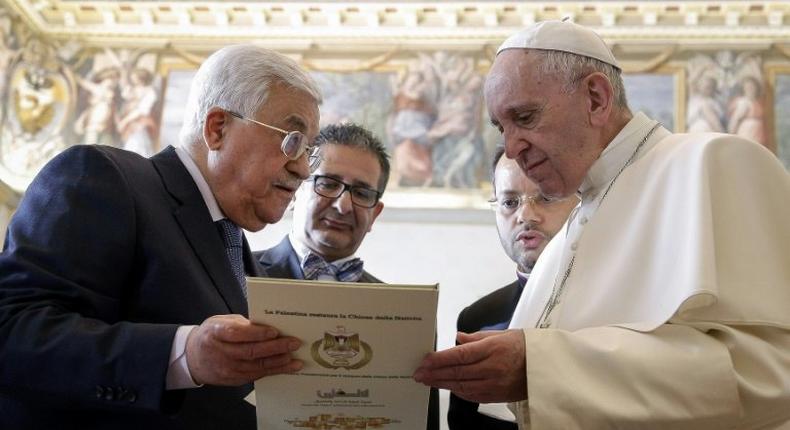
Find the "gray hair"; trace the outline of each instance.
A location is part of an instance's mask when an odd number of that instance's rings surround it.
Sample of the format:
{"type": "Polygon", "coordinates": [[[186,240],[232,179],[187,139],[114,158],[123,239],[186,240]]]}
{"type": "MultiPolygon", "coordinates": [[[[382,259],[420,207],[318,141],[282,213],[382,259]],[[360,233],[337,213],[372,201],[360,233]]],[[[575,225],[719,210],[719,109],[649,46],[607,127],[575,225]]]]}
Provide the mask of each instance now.
{"type": "Polygon", "coordinates": [[[282,83],[294,89],[305,92],[320,104],[322,100],[320,89],[308,74],[293,60],[277,52],[250,44],[226,46],[211,55],[204,61],[192,80],[189,96],[185,109],[183,122],[179,137],[180,145],[188,145],[201,141],[203,123],[210,108],[217,107],[234,111],[248,117],[254,117],[267,101],[269,91],[273,84],[282,83]]]}
{"type": "Polygon", "coordinates": [[[542,76],[557,76],[564,84],[564,92],[570,93],[576,90],[581,79],[594,72],[599,72],[605,75],[612,85],[615,104],[620,109],[628,110],[628,104],[620,69],[609,64],[593,58],[555,50],[537,50],[530,50],[531,54],[539,55],[540,59],[538,70],[542,76]]]}

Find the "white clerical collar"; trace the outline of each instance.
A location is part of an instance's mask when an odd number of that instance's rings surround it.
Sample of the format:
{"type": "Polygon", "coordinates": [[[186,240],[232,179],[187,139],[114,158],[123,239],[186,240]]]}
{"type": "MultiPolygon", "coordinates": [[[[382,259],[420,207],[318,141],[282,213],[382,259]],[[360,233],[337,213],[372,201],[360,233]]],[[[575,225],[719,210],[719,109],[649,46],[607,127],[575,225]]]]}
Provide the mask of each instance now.
{"type": "MultiPolygon", "coordinates": [[[[293,232],[288,233],[288,238],[296,254],[299,259],[300,263],[304,261],[308,253],[313,252],[310,248],[296,237],[293,232]]],[[[337,267],[350,260],[356,257],[352,253],[352,255],[339,259],[332,261],[326,261],[329,263],[337,267]]]]}
{"type": "Polygon", "coordinates": [[[220,208],[209,186],[198,167],[190,155],[182,147],[175,147],[176,154],[193,179],[199,190],[209,211],[213,221],[218,221],[226,217],[220,208]]]}
{"type": "Polygon", "coordinates": [[[640,141],[655,122],[639,111],[615,137],[607,146],[588,171],[579,189],[583,198],[590,193],[595,193],[611,181],[617,174],[634,152],[640,141]]]}

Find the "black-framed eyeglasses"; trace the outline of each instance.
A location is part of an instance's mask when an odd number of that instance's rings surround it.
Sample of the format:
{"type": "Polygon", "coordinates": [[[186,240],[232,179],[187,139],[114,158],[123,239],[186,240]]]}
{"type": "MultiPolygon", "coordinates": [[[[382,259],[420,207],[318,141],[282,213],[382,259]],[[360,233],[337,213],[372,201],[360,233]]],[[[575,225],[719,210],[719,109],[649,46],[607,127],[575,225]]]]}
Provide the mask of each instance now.
{"type": "Polygon", "coordinates": [[[281,149],[284,155],[289,159],[296,160],[300,158],[303,154],[307,154],[309,167],[312,172],[318,167],[321,161],[318,147],[309,144],[308,138],[301,131],[287,131],[244,116],[234,111],[226,110],[230,115],[238,118],[264,127],[278,132],[284,135],[281,145],[281,149]]]}
{"type": "Polygon", "coordinates": [[[319,175],[313,175],[307,180],[313,182],[313,189],[316,194],[328,198],[334,199],[338,198],[347,190],[349,191],[352,203],[355,205],[366,208],[371,208],[376,205],[381,195],[380,191],[363,186],[347,184],[339,180],[329,176],[319,175]]]}

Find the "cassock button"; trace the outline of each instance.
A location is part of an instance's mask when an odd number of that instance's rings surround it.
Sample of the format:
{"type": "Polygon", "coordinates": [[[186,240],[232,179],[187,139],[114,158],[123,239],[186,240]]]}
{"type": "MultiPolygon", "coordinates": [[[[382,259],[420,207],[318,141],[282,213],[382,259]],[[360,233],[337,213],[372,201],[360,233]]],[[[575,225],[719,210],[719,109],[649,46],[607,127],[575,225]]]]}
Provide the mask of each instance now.
{"type": "Polygon", "coordinates": [[[137,399],[135,390],[126,390],[128,391],[124,391],[124,393],[121,399],[121,400],[125,400],[130,403],[134,403],[137,399]]]}
{"type": "Polygon", "coordinates": [[[575,242],[571,244],[571,249],[572,251],[576,251],[578,246],[578,244],[579,243],[575,242]]]}
{"type": "Polygon", "coordinates": [[[582,218],[581,216],[580,223],[581,225],[585,225],[588,221],[588,218],[584,216],[582,218]]]}
{"type": "Polygon", "coordinates": [[[104,393],[104,399],[108,401],[111,401],[115,399],[115,393],[113,388],[111,387],[106,387],[104,393]]]}

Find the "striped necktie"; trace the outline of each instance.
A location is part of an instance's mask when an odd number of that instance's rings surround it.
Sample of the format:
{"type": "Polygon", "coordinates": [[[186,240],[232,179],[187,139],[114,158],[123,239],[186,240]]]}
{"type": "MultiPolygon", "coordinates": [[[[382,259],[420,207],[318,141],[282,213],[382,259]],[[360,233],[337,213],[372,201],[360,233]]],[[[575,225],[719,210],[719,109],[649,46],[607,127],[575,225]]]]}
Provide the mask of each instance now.
{"type": "Polygon", "coordinates": [[[225,246],[225,251],[234,274],[246,299],[247,293],[243,259],[242,236],[241,228],[226,218],[215,222],[216,225],[225,246]]]}

